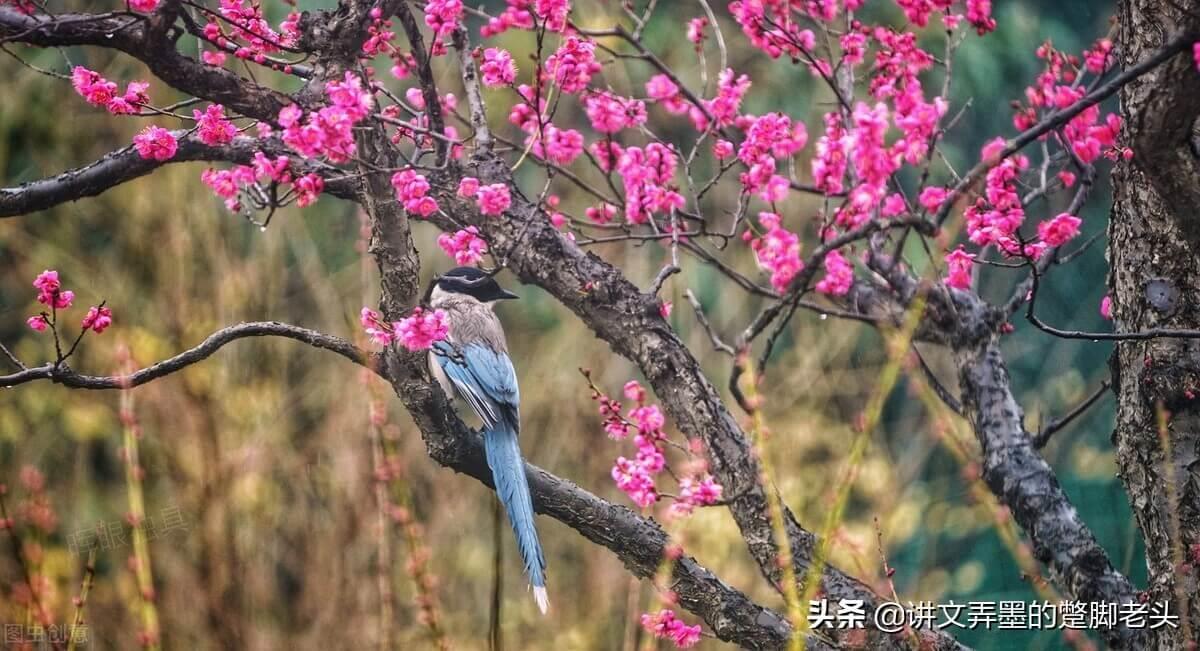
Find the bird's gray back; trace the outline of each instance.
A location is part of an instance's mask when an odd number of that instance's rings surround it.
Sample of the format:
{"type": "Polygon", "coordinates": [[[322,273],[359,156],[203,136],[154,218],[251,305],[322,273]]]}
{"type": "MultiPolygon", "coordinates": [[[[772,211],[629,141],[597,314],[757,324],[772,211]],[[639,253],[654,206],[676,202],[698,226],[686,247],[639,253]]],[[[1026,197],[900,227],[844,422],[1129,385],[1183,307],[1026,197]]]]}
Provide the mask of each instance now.
{"type": "Polygon", "coordinates": [[[450,294],[435,297],[431,307],[446,311],[450,343],[458,347],[474,344],[482,344],[495,351],[507,354],[507,348],[503,328],[497,316],[489,306],[471,297],[450,294]]]}

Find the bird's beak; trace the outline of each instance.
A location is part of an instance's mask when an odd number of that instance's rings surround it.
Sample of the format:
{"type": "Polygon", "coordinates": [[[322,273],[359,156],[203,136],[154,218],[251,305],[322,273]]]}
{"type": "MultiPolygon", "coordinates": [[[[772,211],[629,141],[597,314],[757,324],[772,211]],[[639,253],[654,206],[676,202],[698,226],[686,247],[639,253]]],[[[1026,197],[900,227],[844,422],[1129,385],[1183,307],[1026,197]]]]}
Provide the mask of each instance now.
{"type": "Polygon", "coordinates": [[[498,298],[501,299],[517,299],[521,297],[513,293],[503,289],[501,289],[498,298]]]}

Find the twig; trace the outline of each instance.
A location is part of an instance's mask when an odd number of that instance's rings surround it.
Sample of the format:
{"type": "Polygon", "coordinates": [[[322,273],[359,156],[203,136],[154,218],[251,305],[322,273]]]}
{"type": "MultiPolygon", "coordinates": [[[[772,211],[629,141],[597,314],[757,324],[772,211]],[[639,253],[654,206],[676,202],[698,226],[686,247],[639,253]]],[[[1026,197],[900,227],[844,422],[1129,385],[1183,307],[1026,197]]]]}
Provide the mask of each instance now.
{"type": "Polygon", "coordinates": [[[681,268],[674,264],[668,264],[659,271],[652,283],[650,293],[652,295],[657,295],[661,290],[667,279],[671,276],[681,272],[681,268]]]}
{"type": "Polygon", "coordinates": [[[12,362],[15,366],[21,370],[27,370],[27,368],[5,345],[0,342],[0,350],[8,360],[12,362]]]}
{"type": "Polygon", "coordinates": [[[928,381],[934,392],[943,402],[948,407],[958,415],[963,415],[963,405],[944,385],[938,378],[932,369],[928,364],[918,348],[914,344],[913,349],[922,371],[928,381]]]}
{"type": "Polygon", "coordinates": [[[174,372],[205,359],[227,344],[235,340],[248,337],[275,336],[293,339],[314,347],[332,351],[362,366],[371,367],[372,357],[349,342],[340,338],[297,326],[276,322],[250,322],[230,326],[213,333],[200,344],[177,355],[124,376],[94,376],[79,374],[64,364],[59,365],[49,364],[27,369],[7,376],[0,376],[0,386],[10,387],[29,382],[46,379],[73,388],[94,390],[130,388],[141,385],[174,372]]]}
{"type": "Polygon", "coordinates": [[[1099,401],[1110,388],[1113,382],[1107,378],[1088,398],[1064,415],[1051,421],[1032,436],[1032,444],[1037,449],[1041,449],[1046,445],[1053,434],[1062,429],[1084,413],[1094,404],[1099,401]]]}
{"type": "Polygon", "coordinates": [[[736,352],[734,348],[722,340],[718,333],[713,329],[704,312],[701,304],[692,291],[689,289],[684,293],[687,299],[693,308],[698,322],[707,333],[715,349],[731,356],[736,356],[736,352]]]}

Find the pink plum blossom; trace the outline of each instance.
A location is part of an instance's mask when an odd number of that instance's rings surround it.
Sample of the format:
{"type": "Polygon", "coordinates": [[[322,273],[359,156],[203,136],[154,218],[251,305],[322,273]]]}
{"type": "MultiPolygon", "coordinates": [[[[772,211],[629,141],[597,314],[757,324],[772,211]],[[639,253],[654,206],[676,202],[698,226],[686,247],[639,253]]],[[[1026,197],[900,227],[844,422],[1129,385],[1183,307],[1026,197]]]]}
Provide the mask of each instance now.
{"type": "Polygon", "coordinates": [[[475,197],[480,187],[480,183],[478,179],[474,177],[463,177],[460,182],[457,192],[458,195],[465,198],[475,197]]]}
{"type": "Polygon", "coordinates": [[[103,306],[91,306],[81,323],[81,327],[85,330],[90,329],[99,334],[101,333],[112,324],[112,313],[109,307],[103,306]]]}
{"type": "Polygon", "coordinates": [[[448,335],[448,329],[447,316],[443,310],[427,311],[420,307],[416,307],[411,315],[393,324],[393,338],[410,351],[427,350],[436,342],[444,340],[448,335]]]}
{"type": "Polygon", "coordinates": [[[193,115],[198,127],[197,134],[201,141],[210,146],[222,145],[231,142],[238,132],[234,124],[225,118],[223,105],[213,104],[207,107],[204,112],[193,110],[193,115]]]}
{"type": "Polygon", "coordinates": [[[511,206],[511,199],[508,186],[502,183],[480,186],[476,195],[477,204],[482,214],[492,216],[500,215],[511,206]]]}
{"type": "Polygon", "coordinates": [[[422,217],[427,217],[435,212],[438,208],[436,201],[428,195],[430,186],[425,176],[410,168],[394,173],[391,179],[391,184],[395,191],[397,200],[402,204],[408,213],[422,217]]]}
{"type": "Polygon", "coordinates": [[[852,265],[844,258],[840,252],[835,250],[828,253],[824,259],[825,277],[816,284],[815,288],[818,292],[835,296],[843,296],[848,293],[853,283],[854,278],[852,265]]]}
{"type": "Polygon", "coordinates": [[[545,60],[544,69],[559,86],[563,92],[571,94],[577,93],[585,89],[594,74],[600,71],[602,65],[595,59],[595,44],[589,40],[580,37],[572,36],[567,38],[557,51],[545,60]]]}
{"type": "Polygon", "coordinates": [[[437,241],[439,245],[446,254],[453,258],[458,265],[473,265],[481,261],[488,250],[487,244],[478,234],[478,229],[474,226],[470,226],[465,229],[459,230],[453,234],[445,233],[440,234],[437,241]]]}
{"type": "Polygon", "coordinates": [[[1067,213],[1061,213],[1055,217],[1039,224],[1038,229],[1038,235],[1048,245],[1057,247],[1062,245],[1071,239],[1078,235],[1081,222],[1079,218],[1067,213]]]}
{"type": "Polygon", "coordinates": [[[360,312],[360,321],[365,333],[372,342],[378,345],[385,346],[391,343],[393,337],[391,328],[382,321],[382,317],[380,313],[368,307],[363,307],[360,312]]]}
{"type": "Polygon", "coordinates": [[[947,277],[944,282],[948,286],[966,290],[971,287],[971,272],[974,255],[966,252],[961,246],[944,257],[948,267],[947,277]]]}
{"type": "Polygon", "coordinates": [[[154,124],[145,128],[134,137],[134,146],[142,158],[163,161],[170,160],[176,153],[178,146],[175,136],[169,131],[154,124]]]}
{"type": "Polygon", "coordinates": [[[517,68],[509,52],[499,48],[487,48],[483,53],[483,60],[480,66],[480,72],[483,83],[490,87],[497,87],[512,84],[516,78],[517,68]]]}
{"type": "Polygon", "coordinates": [[[688,626],[674,614],[674,610],[664,609],[656,614],[644,613],[640,619],[643,629],[648,633],[659,639],[668,639],[679,648],[690,648],[699,642],[702,630],[699,625],[688,626]]]}
{"type": "Polygon", "coordinates": [[[787,291],[792,279],[805,267],[800,257],[800,241],[796,234],[788,231],[781,226],[781,217],[776,213],[761,212],[758,220],[767,231],[763,236],[750,240],[750,244],[755,253],[759,265],[771,273],[771,285],[779,292],[787,291]]]}

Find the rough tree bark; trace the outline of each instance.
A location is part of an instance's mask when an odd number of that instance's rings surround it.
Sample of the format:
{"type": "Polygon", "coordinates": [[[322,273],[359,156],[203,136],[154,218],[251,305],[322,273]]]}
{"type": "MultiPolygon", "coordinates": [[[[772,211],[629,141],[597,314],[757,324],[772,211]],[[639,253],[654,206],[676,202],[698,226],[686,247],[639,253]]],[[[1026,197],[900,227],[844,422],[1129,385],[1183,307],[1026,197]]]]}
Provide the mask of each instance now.
{"type": "MultiPolygon", "coordinates": [[[[1113,171],[1115,197],[1109,228],[1110,288],[1117,331],[1134,332],[1157,328],[1200,328],[1200,164],[1189,145],[1193,125],[1200,114],[1200,78],[1190,56],[1181,55],[1124,88],[1120,96],[1127,143],[1134,149],[1134,157],[1113,171]]],[[[1200,385],[1200,342],[1192,338],[1118,342],[1113,358],[1114,387],[1119,397],[1114,441],[1119,472],[1145,540],[1151,601],[1172,600],[1172,608],[1188,608],[1180,630],[1157,629],[1151,648],[1186,648],[1200,629],[1200,600],[1190,596],[1197,590],[1197,562],[1200,558],[1200,403],[1193,398],[1200,385]],[[1160,436],[1160,417],[1165,419],[1165,429],[1160,436]]],[[[1194,0],[1122,0],[1120,10],[1122,64],[1127,65],[1155,49],[1179,30],[1200,28],[1200,4],[1194,0]]]]}

